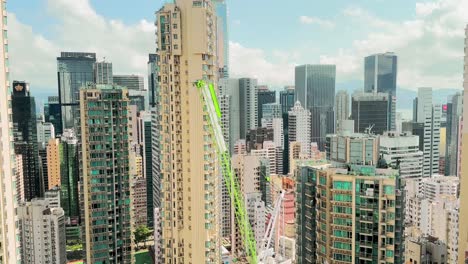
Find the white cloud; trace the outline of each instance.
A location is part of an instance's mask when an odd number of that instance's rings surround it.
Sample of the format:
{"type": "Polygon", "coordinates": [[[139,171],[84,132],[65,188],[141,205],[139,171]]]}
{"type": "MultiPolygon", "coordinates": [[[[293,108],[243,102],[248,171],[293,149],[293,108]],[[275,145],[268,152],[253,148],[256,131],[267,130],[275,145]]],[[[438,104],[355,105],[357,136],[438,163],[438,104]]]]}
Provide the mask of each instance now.
{"type": "Polygon", "coordinates": [[[232,77],[248,77],[257,78],[259,83],[277,86],[280,86],[293,83],[294,77],[294,70],[295,64],[287,60],[297,55],[292,54],[290,57],[281,51],[276,51],[273,55],[276,59],[275,63],[271,62],[266,54],[263,50],[246,47],[236,42],[229,42],[230,54],[230,69],[232,77]]]}
{"type": "Polygon", "coordinates": [[[431,2],[417,3],[415,7],[415,18],[399,22],[387,21],[373,15],[362,8],[354,7],[345,9],[342,13],[354,22],[353,27],[358,27],[369,32],[364,38],[355,40],[350,48],[341,50],[336,54],[321,56],[320,62],[337,63],[338,79],[342,80],[363,78],[363,58],[369,54],[393,51],[398,55],[398,81],[399,85],[413,89],[422,86],[431,86],[437,88],[454,88],[461,87],[462,81],[462,67],[464,28],[467,22],[465,13],[468,8],[468,1],[462,0],[438,0],[431,2]]]}
{"type": "Polygon", "coordinates": [[[117,20],[109,20],[96,13],[87,0],[48,0],[47,10],[52,17],[57,20],[57,24],[53,26],[52,38],[47,38],[35,32],[32,27],[21,23],[14,14],[9,14],[9,35],[12,78],[29,80],[34,94],[34,86],[42,87],[52,94],[57,93],[56,66],[56,57],[60,56],[60,51],[73,51],[96,52],[100,61],[104,57],[113,64],[114,74],[137,74],[146,75],[148,54],[156,51],[155,39],[155,27],[152,21],[142,20],[132,26],[117,20]]]}
{"type": "Polygon", "coordinates": [[[324,28],[334,28],[335,24],[331,21],[318,18],[314,17],[305,16],[301,16],[300,15],[299,20],[302,24],[314,24],[324,28]]]}

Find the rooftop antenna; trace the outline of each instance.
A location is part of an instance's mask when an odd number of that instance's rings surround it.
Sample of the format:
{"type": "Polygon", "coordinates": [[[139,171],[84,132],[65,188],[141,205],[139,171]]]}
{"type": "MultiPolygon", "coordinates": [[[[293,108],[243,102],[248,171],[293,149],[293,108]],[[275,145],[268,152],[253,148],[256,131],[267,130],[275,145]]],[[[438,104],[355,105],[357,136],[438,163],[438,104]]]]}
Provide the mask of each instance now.
{"type": "Polygon", "coordinates": [[[365,133],[371,135],[372,134],[372,130],[375,125],[376,124],[371,124],[370,126],[365,129],[365,133]]]}

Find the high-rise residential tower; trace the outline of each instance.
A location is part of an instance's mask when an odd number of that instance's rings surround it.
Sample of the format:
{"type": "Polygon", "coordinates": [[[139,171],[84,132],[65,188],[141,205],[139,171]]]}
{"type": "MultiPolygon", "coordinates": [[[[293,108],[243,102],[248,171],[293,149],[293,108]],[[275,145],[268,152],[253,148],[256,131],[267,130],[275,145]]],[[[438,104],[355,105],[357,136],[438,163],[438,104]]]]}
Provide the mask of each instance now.
{"type": "Polygon", "coordinates": [[[133,252],[131,210],[131,177],[129,157],[131,125],[129,121],[129,104],[128,93],[126,89],[118,86],[106,85],[99,85],[80,90],[80,117],[79,148],[81,204],[82,205],[81,216],[82,216],[86,258],[86,263],[132,263],[133,252]]]}
{"type": "Polygon", "coordinates": [[[342,90],[343,91],[338,91],[336,95],[335,100],[336,125],[336,129],[340,131],[340,124],[342,120],[346,120],[349,118],[350,110],[350,99],[349,95],[346,91],[342,90]]]}
{"type": "Polygon", "coordinates": [[[94,83],[94,70],[93,66],[96,61],[96,53],[70,52],[61,52],[61,56],[57,58],[58,93],[59,97],[59,103],[61,107],[62,129],[71,128],[75,127],[75,122],[78,118],[79,98],[79,89],[89,83],[94,83]]]}
{"type": "Polygon", "coordinates": [[[25,82],[13,81],[12,103],[12,114],[14,126],[17,131],[21,136],[22,140],[15,145],[15,153],[23,155],[24,191],[26,200],[28,201],[36,197],[41,197],[44,191],[42,187],[42,181],[39,166],[39,154],[37,141],[36,106],[34,97],[30,95],[29,84],[25,82]]]}
{"type": "Polygon", "coordinates": [[[335,92],[336,65],[303,65],[295,67],[295,101],[299,101],[303,107],[311,112],[311,142],[317,142],[320,150],[324,150],[325,147],[326,135],[334,133],[335,129],[334,114],[335,92]]]}
{"type": "MultiPolygon", "coordinates": [[[[162,237],[161,241],[162,255],[162,263],[217,263],[221,261],[220,244],[220,179],[218,159],[208,127],[208,117],[200,97],[200,92],[193,83],[202,79],[217,88],[218,71],[217,58],[217,22],[212,1],[203,0],[199,1],[182,0],[165,4],[156,14],[158,54],[159,58],[160,100],[160,146],[161,211],[162,237]]],[[[249,111],[254,111],[252,115],[253,119],[248,125],[256,125],[256,107],[252,102],[249,111]]],[[[255,86],[251,83],[243,85],[256,96],[255,86]]]]}
{"type": "MultiPolygon", "coordinates": [[[[468,258],[468,162],[461,162],[460,183],[460,198],[459,232],[458,255],[458,264],[464,264],[468,258]]],[[[462,159],[468,157],[468,107],[463,107],[463,122],[461,150],[462,159]]],[[[464,89],[464,102],[468,102],[468,25],[465,29],[465,46],[464,69],[464,81],[463,85],[464,89]]]]}
{"type": "Polygon", "coordinates": [[[403,263],[403,204],[402,187],[397,170],[389,169],[380,169],[373,166],[364,166],[352,165],[347,168],[340,168],[327,165],[307,166],[300,166],[297,172],[296,195],[296,222],[298,227],[296,232],[297,250],[296,263],[378,263],[382,260],[386,263],[403,263]]]}
{"type": "Polygon", "coordinates": [[[18,218],[20,219],[21,231],[21,241],[23,249],[23,264],[49,263],[67,264],[66,251],[65,222],[64,212],[62,208],[52,206],[47,199],[38,199],[36,198],[22,205],[18,209],[18,218]]]}
{"type": "Polygon", "coordinates": [[[9,80],[9,66],[7,30],[7,20],[6,1],[0,1],[0,9],[4,10],[2,18],[0,21],[0,27],[3,31],[0,38],[3,45],[0,45],[0,85],[1,89],[0,94],[0,170],[0,194],[1,198],[0,205],[0,242],[2,246],[0,248],[0,258],[3,263],[12,263],[17,264],[21,263],[21,254],[20,243],[18,239],[19,234],[18,223],[16,216],[17,205],[15,167],[15,154],[13,149],[12,122],[10,114],[11,113],[10,98],[11,88],[9,80]]]}

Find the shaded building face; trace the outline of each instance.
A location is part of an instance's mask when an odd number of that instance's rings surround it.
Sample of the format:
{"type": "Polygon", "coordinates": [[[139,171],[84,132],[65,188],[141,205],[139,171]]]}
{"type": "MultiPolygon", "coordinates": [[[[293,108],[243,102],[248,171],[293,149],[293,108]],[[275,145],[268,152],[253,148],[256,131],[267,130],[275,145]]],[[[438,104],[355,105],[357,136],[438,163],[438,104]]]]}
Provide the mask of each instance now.
{"type": "Polygon", "coordinates": [[[94,82],[94,70],[93,66],[96,61],[96,53],[65,52],[61,52],[61,57],[57,57],[58,86],[59,101],[62,111],[62,128],[71,128],[75,126],[74,121],[77,117],[78,104],[79,100],[79,89],[89,83],[94,82]]]}
{"type": "Polygon", "coordinates": [[[390,93],[394,96],[396,96],[397,65],[397,56],[391,53],[384,54],[378,54],[366,57],[365,60],[365,81],[364,88],[365,92],[369,92],[390,93]]]}
{"type": "Polygon", "coordinates": [[[312,113],[311,132],[311,137],[313,142],[317,142],[320,150],[324,150],[326,138],[326,134],[334,133],[334,113],[335,93],[336,65],[302,65],[295,68],[295,100],[301,102],[305,109],[307,109],[312,113]]]}

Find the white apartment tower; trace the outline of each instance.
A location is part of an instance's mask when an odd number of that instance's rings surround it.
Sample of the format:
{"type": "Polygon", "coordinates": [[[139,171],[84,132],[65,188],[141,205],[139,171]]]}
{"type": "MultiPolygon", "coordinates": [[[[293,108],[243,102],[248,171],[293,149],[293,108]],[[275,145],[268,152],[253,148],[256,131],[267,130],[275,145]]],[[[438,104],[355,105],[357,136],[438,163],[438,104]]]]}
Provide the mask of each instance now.
{"type": "Polygon", "coordinates": [[[301,145],[301,153],[310,158],[311,151],[310,147],[311,139],[311,114],[309,110],[305,109],[301,106],[301,104],[298,100],[288,113],[289,117],[288,121],[289,123],[289,146],[291,142],[299,142],[301,145]]]}
{"type": "Polygon", "coordinates": [[[198,1],[186,0],[167,2],[156,14],[158,67],[159,65],[159,106],[158,113],[160,148],[160,172],[153,177],[161,177],[161,241],[162,263],[219,263],[221,259],[220,246],[221,184],[218,157],[209,128],[209,119],[198,89],[194,85],[196,81],[201,80],[211,83],[217,88],[218,70],[217,49],[217,20],[212,1],[202,0],[198,1]]]}
{"type": "Polygon", "coordinates": [[[55,208],[50,206],[48,199],[34,199],[18,208],[18,218],[20,219],[21,233],[21,237],[23,252],[23,264],[49,263],[67,264],[66,254],[65,221],[64,211],[61,207],[55,208]]]}
{"type": "Polygon", "coordinates": [[[18,220],[16,215],[17,205],[15,182],[15,158],[13,149],[12,122],[11,118],[10,95],[9,66],[7,30],[7,21],[6,0],[0,0],[0,10],[3,10],[0,26],[3,32],[0,38],[3,45],[0,45],[0,85],[1,89],[0,94],[0,149],[1,156],[0,161],[0,232],[0,262],[5,263],[21,263],[21,249],[19,240],[17,238],[19,235],[18,224],[18,220]]]}

